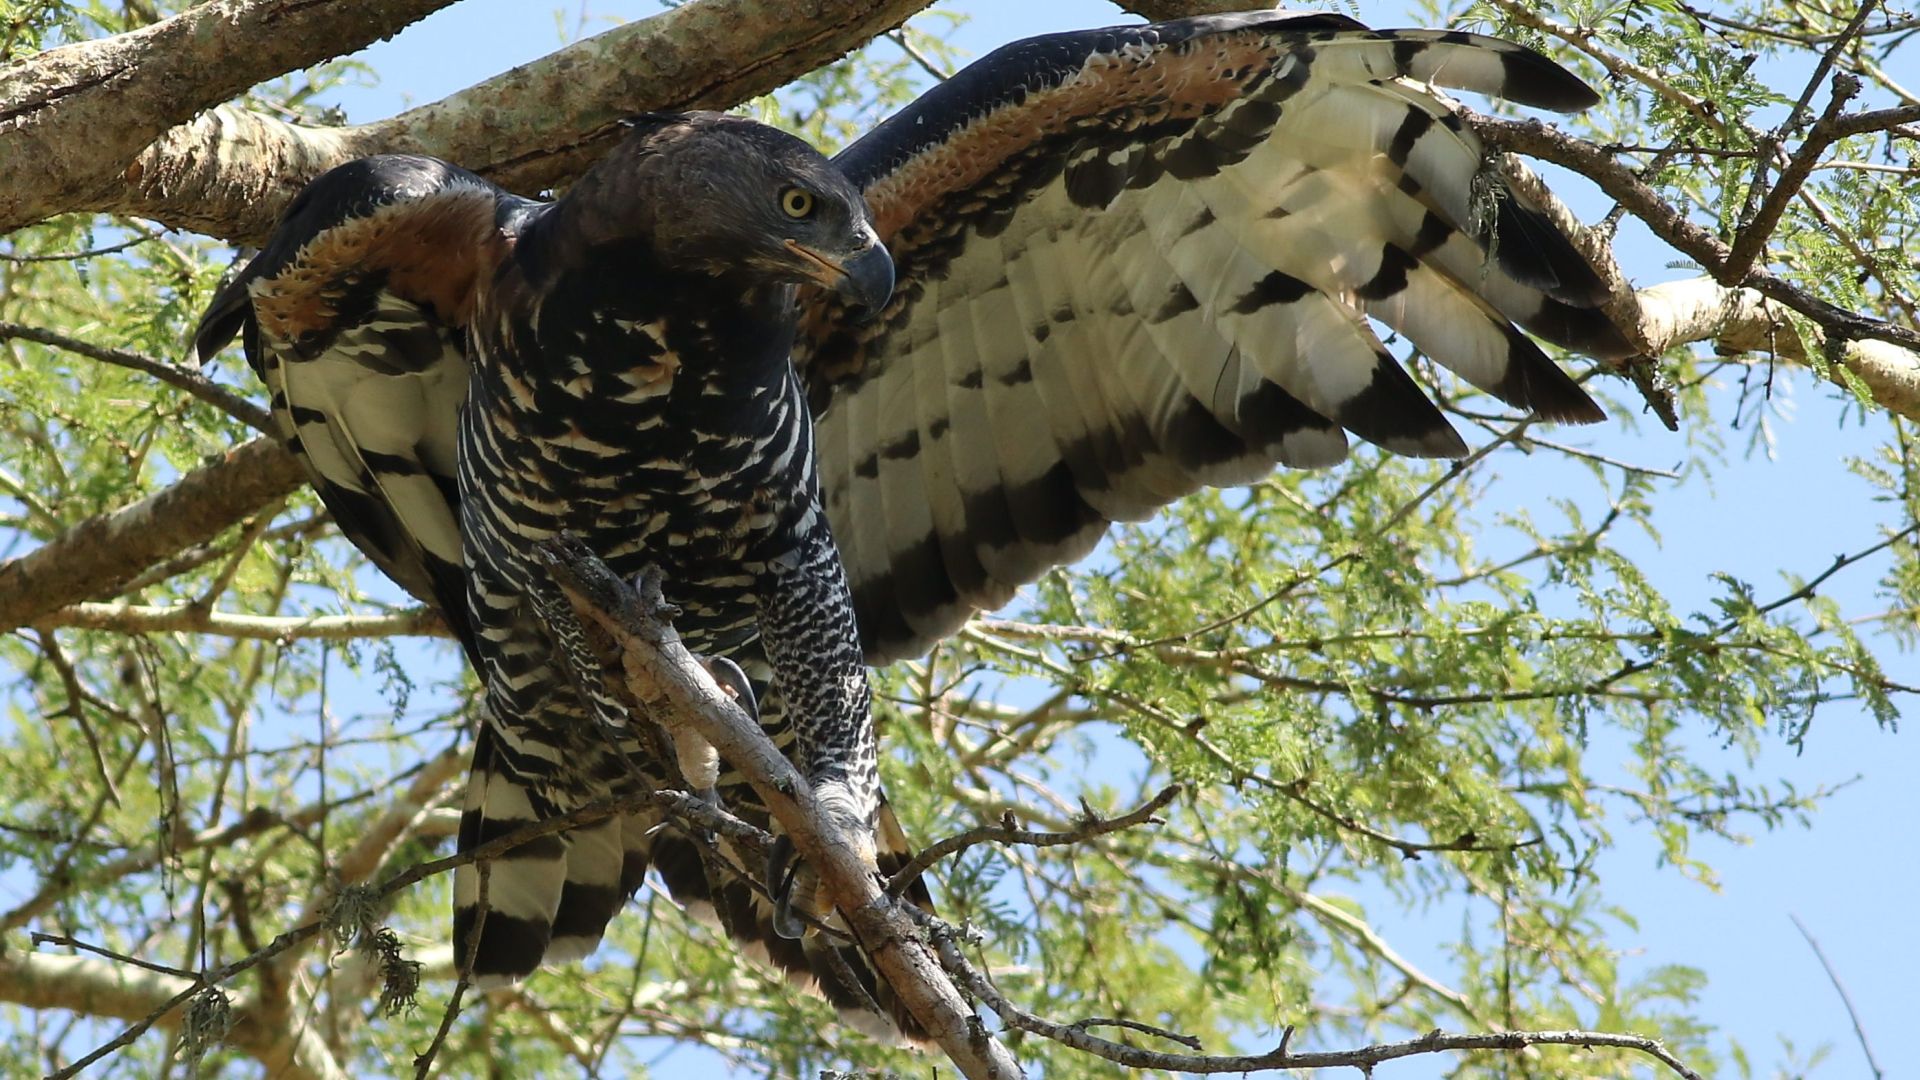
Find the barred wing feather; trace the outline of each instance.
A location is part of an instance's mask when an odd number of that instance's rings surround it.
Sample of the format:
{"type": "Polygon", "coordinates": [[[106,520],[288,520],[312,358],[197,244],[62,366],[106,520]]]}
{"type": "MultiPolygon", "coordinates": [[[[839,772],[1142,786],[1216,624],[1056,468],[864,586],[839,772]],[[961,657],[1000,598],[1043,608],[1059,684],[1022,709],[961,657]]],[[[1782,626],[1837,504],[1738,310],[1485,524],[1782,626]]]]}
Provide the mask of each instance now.
{"type": "Polygon", "coordinates": [[[1137,520],[1200,486],[1251,482],[1275,466],[1322,467],[1345,458],[1348,432],[1398,454],[1459,457],[1467,446],[1379,340],[1369,320],[1382,322],[1473,386],[1551,421],[1593,422],[1604,414],[1528,335],[1606,360],[1632,351],[1604,311],[1603,282],[1541,208],[1507,186],[1480,141],[1429,83],[1569,112],[1596,101],[1580,80],[1531,50],[1475,34],[1370,30],[1340,15],[1261,12],[1050,36],[1002,48],[937,87],[835,159],[864,190],[897,265],[896,298],[876,320],[862,324],[826,296],[812,301],[795,353],[815,409],[823,489],[854,590],[865,648],[874,662],[915,654],[1052,566],[1086,555],[1114,520],[1137,520]]]}

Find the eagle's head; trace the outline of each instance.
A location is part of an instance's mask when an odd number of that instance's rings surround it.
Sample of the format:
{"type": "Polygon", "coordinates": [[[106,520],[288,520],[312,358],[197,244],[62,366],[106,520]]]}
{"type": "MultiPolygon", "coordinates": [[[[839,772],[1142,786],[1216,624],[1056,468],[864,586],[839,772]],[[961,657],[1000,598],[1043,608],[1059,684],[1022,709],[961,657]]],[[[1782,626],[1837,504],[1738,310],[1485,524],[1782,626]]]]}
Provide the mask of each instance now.
{"type": "Polygon", "coordinates": [[[620,146],[584,177],[567,198],[594,211],[576,226],[592,241],[642,240],[663,269],[757,283],[816,284],[832,290],[866,312],[877,312],[891,296],[894,274],[892,260],[877,236],[864,197],[826,157],[800,139],[742,116],[700,112],[647,114],[625,121],[630,132],[620,146]]]}

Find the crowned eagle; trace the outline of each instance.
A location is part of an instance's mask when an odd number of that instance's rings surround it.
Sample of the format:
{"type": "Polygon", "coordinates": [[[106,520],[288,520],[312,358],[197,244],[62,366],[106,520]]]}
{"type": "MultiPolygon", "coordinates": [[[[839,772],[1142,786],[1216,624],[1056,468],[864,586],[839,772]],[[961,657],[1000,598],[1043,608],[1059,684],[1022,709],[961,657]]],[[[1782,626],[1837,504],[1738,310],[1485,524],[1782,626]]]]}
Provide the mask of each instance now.
{"type": "MultiPolygon", "coordinates": [[[[458,840],[462,850],[613,795],[686,781],[647,727],[572,677],[544,612],[555,595],[534,557],[538,544],[568,532],[623,574],[658,567],[690,648],[737,662],[752,682],[763,726],[886,869],[910,854],[879,789],[865,665],[916,654],[1046,570],[1089,553],[1111,522],[1139,520],[1195,489],[1342,461],[1350,434],[1402,455],[1460,456],[1467,446],[1371,329],[1381,322],[1471,385],[1547,421],[1595,422],[1603,412],[1534,340],[1606,360],[1632,351],[1603,309],[1608,289],[1540,205],[1513,189],[1438,85],[1567,112],[1596,102],[1583,82],[1530,49],[1458,31],[1373,31],[1339,14],[1252,12],[1038,37],[1001,48],[943,82],[833,158],[751,119],[708,113],[639,116],[613,151],[555,201],[524,199],[450,163],[412,155],[363,158],[320,176],[290,205],[270,243],[215,297],[195,341],[205,359],[236,335],[270,392],[274,431],[301,459],[340,527],[385,573],[445,616],[483,682],[485,702],[458,840]]],[[[476,978],[510,979],[588,952],[651,868],[671,893],[859,1017],[913,1027],[858,950],[816,928],[831,913],[795,900],[807,920],[787,920],[756,866],[646,809],[531,841],[456,879],[454,937],[476,978]]],[[[736,773],[718,772],[714,793],[734,814],[767,826],[767,812],[736,773]]]]}

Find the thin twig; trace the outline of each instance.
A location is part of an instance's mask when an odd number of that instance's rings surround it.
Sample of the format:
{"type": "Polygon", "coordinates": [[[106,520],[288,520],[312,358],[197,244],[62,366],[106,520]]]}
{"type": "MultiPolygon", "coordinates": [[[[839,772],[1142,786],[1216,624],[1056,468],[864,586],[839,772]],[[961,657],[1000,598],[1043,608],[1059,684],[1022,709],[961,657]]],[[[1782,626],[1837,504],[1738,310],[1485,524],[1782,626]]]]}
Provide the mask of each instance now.
{"type": "Polygon", "coordinates": [[[1846,987],[1816,938],[1796,914],[1789,913],[1790,918],[1810,947],[1831,981],[1847,1012],[1864,1055],[1875,1080],[1883,1080],[1885,1073],[1875,1056],[1863,1024],[1846,987]]]}
{"type": "Polygon", "coordinates": [[[890,31],[886,36],[924,71],[938,82],[943,82],[951,77],[951,73],[943,69],[930,57],[910,41],[905,28],[890,31]]]}
{"type": "Polygon", "coordinates": [[[1205,1048],[1199,1038],[1138,1021],[1122,1018],[1100,1017],[1090,1017],[1071,1023],[1070,1028],[1083,1031],[1093,1027],[1118,1027],[1137,1031],[1178,1043],[1196,1052],[1205,1048]]]}
{"type": "Polygon", "coordinates": [[[963,956],[952,929],[935,927],[930,932],[945,968],[999,1016],[1009,1027],[1035,1034],[1130,1068],[1208,1074],[1346,1067],[1367,1070],[1384,1061],[1430,1053],[1459,1050],[1518,1050],[1538,1045],[1620,1048],[1649,1055],[1687,1080],[1704,1080],[1655,1039],[1635,1035],[1587,1031],[1502,1032],[1483,1034],[1454,1034],[1436,1030],[1416,1039],[1339,1051],[1294,1053],[1290,1047],[1292,1028],[1286,1030],[1278,1047],[1264,1054],[1225,1056],[1190,1055],[1149,1051],[1095,1036],[1075,1025],[1060,1025],[1037,1016],[1013,1004],[963,956]]]}
{"type": "Polygon", "coordinates": [[[96,954],[120,962],[179,978],[190,979],[198,978],[197,972],[158,963],[115,951],[74,938],[69,935],[35,931],[30,936],[31,943],[36,947],[43,944],[59,945],[96,954]]]}
{"type": "Polygon", "coordinates": [[[476,917],[470,933],[466,954],[458,963],[456,983],[435,1033],[426,1049],[414,1058],[416,1080],[425,1080],[430,1074],[432,1063],[445,1042],[460,1011],[465,994],[471,985],[471,974],[490,908],[487,903],[492,859],[482,859],[477,862],[477,874],[476,917]]]}
{"type": "MultiPolygon", "coordinates": [[[[1187,631],[1140,643],[1137,648],[1150,649],[1165,645],[1183,644],[1195,638],[1247,619],[1280,600],[1302,585],[1322,579],[1333,570],[1360,557],[1360,550],[1356,548],[1323,563],[1309,572],[1297,575],[1261,599],[1234,612],[1187,631]]],[[[1401,505],[1368,536],[1372,539],[1389,534],[1431,496],[1464,475],[1500,447],[1521,439],[1534,423],[1532,419],[1520,421],[1503,434],[1452,464],[1445,474],[1432,482],[1401,505]]],[[[1081,664],[1123,655],[1130,648],[1119,648],[1077,659],[1081,664]]]]}
{"type": "Polygon", "coordinates": [[[260,431],[269,431],[270,421],[267,411],[198,372],[126,349],[102,346],[50,330],[0,320],[0,340],[20,339],[55,348],[91,359],[144,373],[181,390],[260,431]]]}
{"type": "Polygon", "coordinates": [[[1013,823],[1013,811],[1007,811],[1001,825],[979,826],[946,838],[923,849],[891,878],[886,887],[888,896],[899,898],[918,876],[947,856],[983,843],[998,843],[1042,847],[1080,843],[1096,837],[1150,823],[1161,823],[1153,815],[1170,803],[1184,787],[1176,783],[1165,788],[1140,807],[1126,814],[1110,818],[1102,818],[1089,812],[1081,824],[1071,830],[1059,832],[1039,832],[1022,829],[1013,823]]]}
{"type": "Polygon", "coordinates": [[[157,237],[151,234],[143,234],[122,242],[99,248],[76,251],[23,255],[10,252],[0,254],[0,261],[18,264],[57,263],[68,263],[118,253],[151,241],[157,237]]]}

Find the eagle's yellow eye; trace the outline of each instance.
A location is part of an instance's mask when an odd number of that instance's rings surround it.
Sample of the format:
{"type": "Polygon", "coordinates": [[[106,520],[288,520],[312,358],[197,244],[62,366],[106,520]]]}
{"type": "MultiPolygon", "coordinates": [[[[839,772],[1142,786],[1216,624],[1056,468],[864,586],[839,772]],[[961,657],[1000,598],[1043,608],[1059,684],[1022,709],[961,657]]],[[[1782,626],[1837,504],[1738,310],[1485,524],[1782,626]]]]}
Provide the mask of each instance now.
{"type": "Polygon", "coordinates": [[[798,187],[788,187],[781,192],[780,201],[783,210],[790,218],[803,219],[812,216],[816,208],[816,201],[813,194],[798,187]]]}

